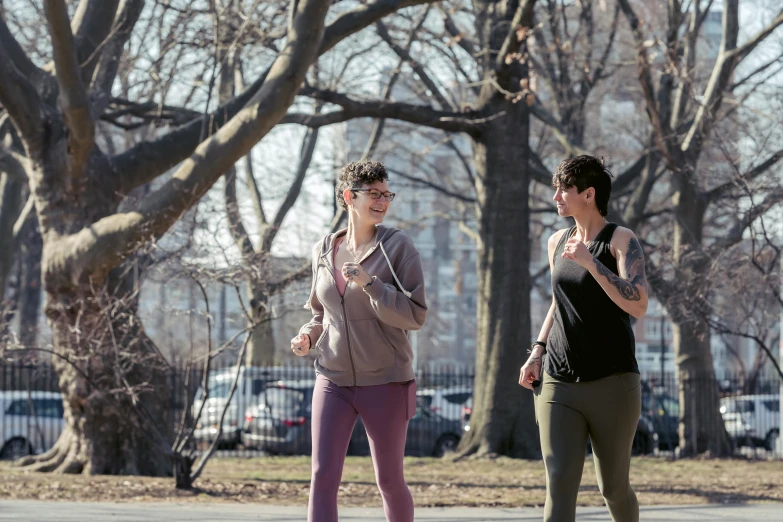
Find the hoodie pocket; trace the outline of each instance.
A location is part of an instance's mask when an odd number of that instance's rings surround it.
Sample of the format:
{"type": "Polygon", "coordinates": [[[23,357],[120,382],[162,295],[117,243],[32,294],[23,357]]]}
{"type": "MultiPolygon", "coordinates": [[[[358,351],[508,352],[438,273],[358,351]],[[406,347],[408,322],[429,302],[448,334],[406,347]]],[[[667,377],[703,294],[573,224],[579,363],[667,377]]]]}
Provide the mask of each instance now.
{"type": "Polygon", "coordinates": [[[393,346],[386,335],[377,319],[367,319],[369,320],[353,321],[349,322],[349,326],[351,338],[351,346],[354,364],[357,371],[373,371],[395,365],[395,351],[393,346]]]}
{"type": "Polygon", "coordinates": [[[316,349],[320,350],[319,360],[319,364],[326,369],[334,371],[350,371],[350,358],[347,345],[339,327],[331,324],[326,324],[324,328],[324,332],[316,344],[316,349]]]}

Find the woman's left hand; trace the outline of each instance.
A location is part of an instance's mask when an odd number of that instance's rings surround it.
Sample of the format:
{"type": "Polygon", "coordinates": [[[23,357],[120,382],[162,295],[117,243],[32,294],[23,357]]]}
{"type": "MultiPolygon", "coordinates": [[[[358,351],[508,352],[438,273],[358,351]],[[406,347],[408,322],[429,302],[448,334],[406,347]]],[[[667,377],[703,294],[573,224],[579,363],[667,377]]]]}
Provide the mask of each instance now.
{"type": "Polygon", "coordinates": [[[567,242],[561,257],[570,259],[577,263],[584,268],[589,268],[589,265],[593,263],[593,257],[586,245],[579,240],[571,237],[567,242]]]}
{"type": "Polygon", "coordinates": [[[349,282],[354,282],[363,287],[370,283],[373,279],[365,271],[359,263],[351,262],[347,262],[343,264],[342,271],[344,278],[349,282]]]}

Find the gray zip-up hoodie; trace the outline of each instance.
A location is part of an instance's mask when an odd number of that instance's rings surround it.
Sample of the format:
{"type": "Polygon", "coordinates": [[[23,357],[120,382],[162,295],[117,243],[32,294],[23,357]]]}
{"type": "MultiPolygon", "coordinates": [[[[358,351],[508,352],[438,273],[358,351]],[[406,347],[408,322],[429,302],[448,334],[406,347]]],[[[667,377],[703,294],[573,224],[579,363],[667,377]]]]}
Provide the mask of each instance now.
{"type": "Polygon", "coordinates": [[[333,249],[335,239],[346,234],[347,228],[326,236],[313,247],[313,282],[310,297],[304,306],[313,312],[313,319],[299,330],[310,337],[312,349],[317,350],[316,371],[339,386],[364,386],[408,381],[414,379],[412,364],[413,354],[406,332],[420,329],[424,324],[427,312],[422,265],[419,253],[408,235],[397,229],[379,225],[374,245],[359,262],[368,274],[377,278],[371,285],[363,289],[354,283],[347,284],[343,297],[338,291],[334,274],[333,249]]]}

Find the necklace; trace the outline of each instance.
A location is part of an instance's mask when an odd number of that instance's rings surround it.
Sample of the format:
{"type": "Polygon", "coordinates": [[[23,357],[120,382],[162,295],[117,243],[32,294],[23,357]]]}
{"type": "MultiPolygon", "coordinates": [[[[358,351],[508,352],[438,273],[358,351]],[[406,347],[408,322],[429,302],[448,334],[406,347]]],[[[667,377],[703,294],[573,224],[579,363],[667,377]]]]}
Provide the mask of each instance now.
{"type": "Polygon", "coordinates": [[[377,230],[368,241],[364,243],[358,251],[358,256],[352,250],[346,234],[345,245],[346,250],[349,254],[354,260],[354,262],[359,263],[367,248],[376,236],[377,230]]]}

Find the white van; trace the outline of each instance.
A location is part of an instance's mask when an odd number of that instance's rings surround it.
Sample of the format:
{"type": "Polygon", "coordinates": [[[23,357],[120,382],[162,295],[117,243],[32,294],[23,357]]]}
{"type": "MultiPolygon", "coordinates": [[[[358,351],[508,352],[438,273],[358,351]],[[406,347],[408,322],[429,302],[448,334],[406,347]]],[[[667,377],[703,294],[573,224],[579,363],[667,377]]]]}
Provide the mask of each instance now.
{"type": "Polygon", "coordinates": [[[41,453],[51,448],[59,437],[64,427],[62,395],[58,392],[30,391],[23,391],[0,391],[0,433],[2,437],[0,441],[0,459],[7,460],[16,459],[27,455],[41,453]]]}
{"type": "MultiPolygon", "coordinates": [[[[243,367],[239,369],[239,377],[237,388],[225,414],[220,441],[220,446],[233,449],[241,442],[241,432],[245,417],[245,412],[248,408],[257,404],[258,398],[268,383],[286,379],[313,378],[314,368],[297,366],[283,367],[243,367]]],[[[197,422],[194,437],[195,441],[210,442],[218,435],[219,420],[236,376],[236,367],[211,371],[208,380],[208,397],[202,408],[202,388],[197,389],[191,414],[195,417],[201,408],[201,415],[197,422]]]]}
{"type": "Polygon", "coordinates": [[[728,433],[738,446],[750,445],[755,446],[762,446],[770,451],[774,451],[779,437],[780,417],[780,396],[776,394],[765,394],[761,395],[744,395],[721,398],[720,403],[720,409],[728,433]]]}

